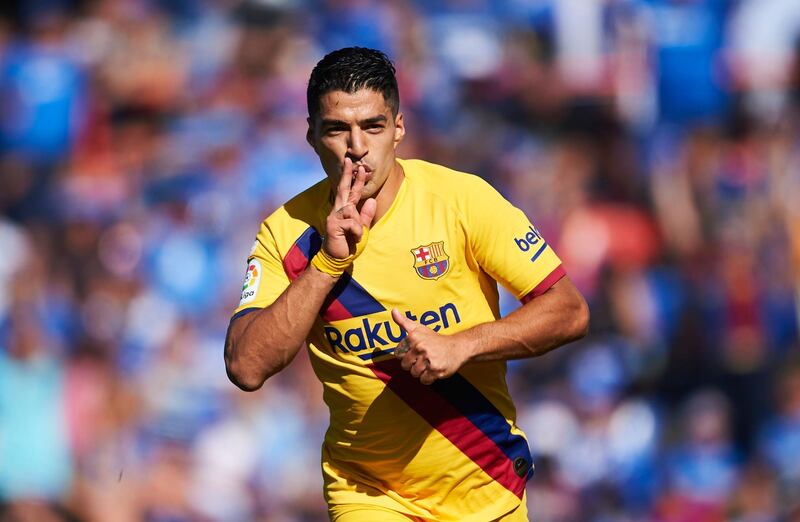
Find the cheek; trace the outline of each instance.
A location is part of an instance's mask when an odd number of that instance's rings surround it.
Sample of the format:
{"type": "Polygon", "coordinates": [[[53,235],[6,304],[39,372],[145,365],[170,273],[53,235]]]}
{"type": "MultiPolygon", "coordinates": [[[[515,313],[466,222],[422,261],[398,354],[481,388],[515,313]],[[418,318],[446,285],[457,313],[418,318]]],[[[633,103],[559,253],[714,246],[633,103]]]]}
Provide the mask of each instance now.
{"type": "Polygon", "coordinates": [[[319,155],[321,159],[324,163],[331,163],[338,162],[339,155],[334,150],[326,149],[320,151],[319,155]]]}
{"type": "Polygon", "coordinates": [[[376,140],[375,148],[378,153],[379,151],[383,160],[388,160],[387,156],[391,154],[394,149],[395,142],[392,138],[392,134],[388,133],[382,136],[380,140],[376,140]]]}
{"type": "Polygon", "coordinates": [[[337,152],[329,149],[325,149],[324,151],[320,151],[319,155],[320,161],[325,168],[330,171],[334,171],[338,172],[341,168],[342,160],[344,156],[344,152],[337,154],[337,152]]]}
{"type": "Polygon", "coordinates": [[[347,148],[346,141],[332,138],[323,138],[320,142],[320,155],[335,157],[343,156],[347,148]]]}

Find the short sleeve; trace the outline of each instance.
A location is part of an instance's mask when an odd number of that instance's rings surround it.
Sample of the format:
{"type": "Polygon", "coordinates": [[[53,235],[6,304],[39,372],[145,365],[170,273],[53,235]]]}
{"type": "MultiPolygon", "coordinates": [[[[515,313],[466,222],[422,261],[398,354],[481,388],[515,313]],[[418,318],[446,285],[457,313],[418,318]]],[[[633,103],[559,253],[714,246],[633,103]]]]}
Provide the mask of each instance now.
{"type": "Polygon", "coordinates": [[[234,312],[234,318],[253,310],[267,307],[275,301],[284,291],[290,283],[283,266],[276,242],[268,226],[265,221],[261,226],[247,260],[247,267],[241,292],[240,301],[234,312]]]}
{"type": "Polygon", "coordinates": [[[565,275],[560,259],[525,214],[509,202],[484,180],[476,179],[466,192],[467,204],[464,214],[467,225],[468,243],[474,257],[481,268],[516,297],[524,302],[543,293],[565,275]]]}

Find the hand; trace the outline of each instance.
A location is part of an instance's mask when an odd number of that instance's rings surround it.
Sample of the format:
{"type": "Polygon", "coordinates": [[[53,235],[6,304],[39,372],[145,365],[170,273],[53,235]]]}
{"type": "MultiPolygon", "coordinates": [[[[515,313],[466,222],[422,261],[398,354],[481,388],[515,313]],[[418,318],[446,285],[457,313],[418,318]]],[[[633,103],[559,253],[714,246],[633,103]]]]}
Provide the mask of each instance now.
{"type": "Polygon", "coordinates": [[[353,183],[354,168],[351,158],[345,158],[341,177],[338,186],[332,209],[326,220],[326,229],[323,247],[327,254],[338,259],[343,259],[356,252],[356,246],[363,236],[363,227],[370,227],[376,210],[376,202],[374,198],[366,199],[359,213],[357,206],[360,201],[366,178],[366,172],[363,166],[359,166],[355,172],[355,182],[353,183]]]}
{"type": "Polygon", "coordinates": [[[432,384],[435,380],[450,377],[466,362],[468,354],[464,347],[458,345],[453,336],[442,335],[406,317],[397,309],[393,309],[391,313],[393,321],[408,333],[400,342],[395,351],[395,356],[401,360],[401,367],[409,372],[423,384],[432,384]]]}

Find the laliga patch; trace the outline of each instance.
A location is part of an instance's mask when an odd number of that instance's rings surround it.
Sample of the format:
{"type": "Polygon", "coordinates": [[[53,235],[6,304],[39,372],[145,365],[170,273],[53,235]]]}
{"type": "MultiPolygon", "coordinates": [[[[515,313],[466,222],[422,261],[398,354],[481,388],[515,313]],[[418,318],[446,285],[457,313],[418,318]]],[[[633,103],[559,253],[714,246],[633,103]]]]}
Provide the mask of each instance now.
{"type": "Polygon", "coordinates": [[[418,276],[427,280],[437,280],[445,275],[449,270],[450,266],[449,261],[449,257],[444,249],[444,241],[440,241],[410,249],[414,259],[414,268],[418,276]]]}
{"type": "Polygon", "coordinates": [[[249,261],[245,278],[243,285],[239,306],[249,303],[255,300],[262,273],[262,269],[260,261],[256,259],[253,259],[249,261]]]}
{"type": "Polygon", "coordinates": [[[256,251],[258,244],[258,240],[255,240],[251,248],[247,258],[248,260],[249,261],[254,255],[256,251]]]}

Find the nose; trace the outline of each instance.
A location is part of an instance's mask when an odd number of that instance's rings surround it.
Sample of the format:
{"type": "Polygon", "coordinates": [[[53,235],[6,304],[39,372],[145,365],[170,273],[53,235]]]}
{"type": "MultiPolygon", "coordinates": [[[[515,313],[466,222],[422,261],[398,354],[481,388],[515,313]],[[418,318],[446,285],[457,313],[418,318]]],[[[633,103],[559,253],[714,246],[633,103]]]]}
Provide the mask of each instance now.
{"type": "Polygon", "coordinates": [[[354,162],[360,161],[368,152],[368,147],[365,135],[362,130],[356,129],[350,133],[347,154],[351,159],[354,162]]]}

